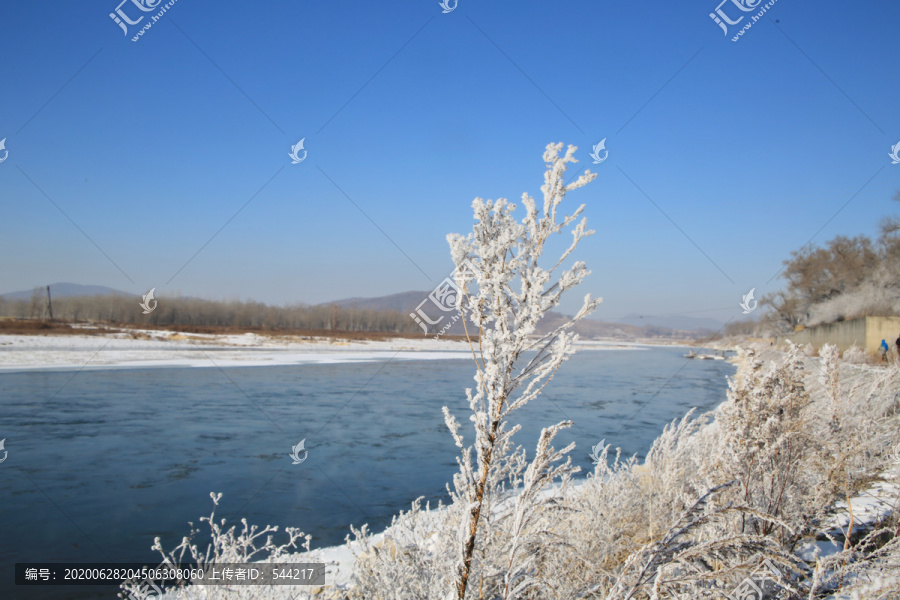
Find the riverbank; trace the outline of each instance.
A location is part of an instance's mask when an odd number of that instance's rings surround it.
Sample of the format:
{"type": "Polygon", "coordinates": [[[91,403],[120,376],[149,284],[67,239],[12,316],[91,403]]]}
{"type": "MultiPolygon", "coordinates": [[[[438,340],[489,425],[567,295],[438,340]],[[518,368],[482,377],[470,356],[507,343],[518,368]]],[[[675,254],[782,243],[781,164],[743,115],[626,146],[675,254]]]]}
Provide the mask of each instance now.
{"type": "MultiPolygon", "coordinates": [[[[146,329],[130,329],[126,331],[87,331],[83,334],[0,335],[0,372],[36,370],[66,370],[163,367],[227,367],[326,364],[388,360],[422,360],[473,359],[469,344],[464,340],[427,337],[372,340],[250,333],[236,334],[215,334],[146,329]]],[[[577,345],[583,350],[638,349],[651,344],[629,343],[614,341],[584,341],[577,345]]]]}

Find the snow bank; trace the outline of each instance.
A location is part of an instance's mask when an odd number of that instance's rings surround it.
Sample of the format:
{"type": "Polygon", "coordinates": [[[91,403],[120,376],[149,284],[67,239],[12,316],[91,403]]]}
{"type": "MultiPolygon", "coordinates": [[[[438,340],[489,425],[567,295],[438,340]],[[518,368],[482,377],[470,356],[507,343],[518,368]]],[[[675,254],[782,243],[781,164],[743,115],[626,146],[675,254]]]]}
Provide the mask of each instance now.
{"type": "MultiPolygon", "coordinates": [[[[465,341],[432,338],[343,341],[324,338],[264,336],[252,333],[227,335],[184,333],[153,330],[130,330],[101,336],[78,335],[0,335],[0,372],[51,370],[170,367],[234,367],[327,364],[392,360],[423,360],[472,359],[472,353],[465,341]]],[[[583,350],[609,350],[646,349],[645,345],[611,342],[590,341],[578,344],[583,350]]]]}
{"type": "Polygon", "coordinates": [[[98,369],[160,367],[217,367],[262,366],[364,362],[384,360],[426,360],[471,359],[471,354],[465,342],[427,339],[415,340],[401,339],[381,341],[337,341],[321,339],[277,338],[252,334],[220,336],[216,335],[171,333],[148,330],[137,330],[129,333],[119,333],[106,336],[30,336],[0,335],[0,372],[38,370],[98,369]]]}

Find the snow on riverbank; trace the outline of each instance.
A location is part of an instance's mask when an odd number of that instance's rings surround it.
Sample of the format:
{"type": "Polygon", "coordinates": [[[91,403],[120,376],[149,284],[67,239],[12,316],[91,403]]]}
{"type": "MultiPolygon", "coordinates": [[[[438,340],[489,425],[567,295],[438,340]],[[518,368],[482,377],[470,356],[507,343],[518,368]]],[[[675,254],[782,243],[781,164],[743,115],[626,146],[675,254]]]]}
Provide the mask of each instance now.
{"type": "Polygon", "coordinates": [[[32,370],[103,369],[113,368],[270,366],[323,363],[365,362],[379,360],[423,360],[472,358],[466,344],[458,341],[425,339],[417,340],[402,339],[383,341],[341,341],[321,339],[279,338],[253,334],[231,335],[188,334],[144,330],[98,336],[38,336],[0,335],[0,372],[32,370]]]}
{"type": "MultiPolygon", "coordinates": [[[[324,338],[264,336],[252,333],[229,335],[182,333],[153,330],[130,330],[103,336],[81,335],[0,335],[0,372],[18,371],[163,367],[221,367],[323,364],[388,360],[425,360],[472,359],[472,353],[465,341],[432,338],[340,341],[324,338]]],[[[592,341],[578,345],[585,350],[638,349],[641,345],[616,342],[600,342],[592,341]]]]}

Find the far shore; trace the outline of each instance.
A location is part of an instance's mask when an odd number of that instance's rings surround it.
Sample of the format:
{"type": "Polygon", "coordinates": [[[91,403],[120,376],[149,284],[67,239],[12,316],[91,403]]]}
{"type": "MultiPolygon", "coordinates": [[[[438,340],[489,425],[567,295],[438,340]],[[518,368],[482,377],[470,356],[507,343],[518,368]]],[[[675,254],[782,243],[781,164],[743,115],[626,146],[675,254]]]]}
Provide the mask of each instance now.
{"type": "MultiPolygon", "coordinates": [[[[210,367],[271,366],[365,362],[388,360],[424,360],[473,359],[468,341],[457,336],[434,339],[434,335],[398,335],[394,337],[387,333],[343,332],[328,332],[318,335],[298,335],[279,332],[205,333],[167,329],[122,328],[109,326],[69,325],[62,331],[54,327],[36,331],[32,328],[21,332],[4,328],[0,334],[0,372],[167,367],[210,367]]],[[[578,341],[577,345],[580,350],[638,350],[652,346],[688,347],[688,342],[672,340],[644,340],[594,339],[578,341]]]]}

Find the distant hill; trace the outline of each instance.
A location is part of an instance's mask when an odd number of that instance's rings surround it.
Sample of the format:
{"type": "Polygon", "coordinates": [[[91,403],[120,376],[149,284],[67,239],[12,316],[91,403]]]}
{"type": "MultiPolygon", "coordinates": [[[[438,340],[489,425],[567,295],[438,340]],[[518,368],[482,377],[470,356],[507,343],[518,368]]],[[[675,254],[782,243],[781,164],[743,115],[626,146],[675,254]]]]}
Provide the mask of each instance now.
{"type": "MultiPolygon", "coordinates": [[[[671,325],[667,326],[656,320],[647,321],[637,318],[635,322],[605,322],[586,318],[575,326],[574,331],[585,339],[602,338],[627,339],[650,338],[696,337],[697,333],[705,331],[704,326],[716,324],[716,332],[722,324],[712,319],[698,319],[677,316],[668,318],[671,325]]],[[[343,299],[321,304],[322,307],[336,305],[345,309],[398,311],[406,314],[414,313],[419,305],[428,298],[429,291],[411,291],[380,297],[343,299]]],[[[556,312],[549,312],[538,326],[538,334],[549,331],[571,317],[556,312]]],[[[442,315],[446,317],[435,326],[429,328],[430,333],[440,330],[441,326],[448,322],[453,313],[443,313],[430,302],[426,302],[422,308],[431,319],[435,320],[442,315]]],[[[457,320],[446,333],[452,335],[464,335],[465,331],[461,322],[457,320]]]]}
{"type": "MultiPolygon", "coordinates": [[[[88,296],[119,295],[133,295],[125,292],[104,286],[90,285],[85,285],[64,282],[58,283],[50,284],[51,297],[88,296]]],[[[34,291],[31,289],[27,290],[0,294],[0,297],[9,300],[30,300],[34,291]]],[[[46,286],[40,286],[43,291],[46,286]]]]}
{"type": "Polygon", "coordinates": [[[359,298],[361,297],[338,300],[331,302],[323,303],[319,306],[327,306],[336,305],[342,308],[356,308],[362,310],[387,310],[398,311],[406,313],[413,312],[420,303],[427,298],[430,292],[422,291],[410,291],[381,297],[359,298]]]}

